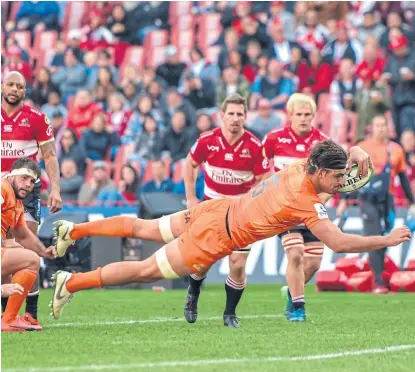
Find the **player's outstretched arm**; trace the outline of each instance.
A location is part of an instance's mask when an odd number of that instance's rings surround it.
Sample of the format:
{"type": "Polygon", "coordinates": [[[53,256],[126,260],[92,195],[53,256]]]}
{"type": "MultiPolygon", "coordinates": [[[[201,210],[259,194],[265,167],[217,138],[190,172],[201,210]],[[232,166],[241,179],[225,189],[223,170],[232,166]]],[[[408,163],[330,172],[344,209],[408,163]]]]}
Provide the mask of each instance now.
{"type": "Polygon", "coordinates": [[[395,229],[389,234],[385,236],[368,236],[366,237],[358,235],[343,233],[331,220],[326,220],[318,223],[310,229],[313,234],[328,247],[334,251],[340,253],[357,253],[377,250],[387,247],[395,246],[406,241],[410,241],[411,233],[409,229],[405,226],[395,229]]]}
{"type": "Polygon", "coordinates": [[[57,250],[53,247],[46,248],[36,235],[33,234],[25,224],[22,226],[14,229],[14,235],[17,242],[26,249],[31,250],[38,254],[41,258],[42,257],[49,259],[53,259],[57,257],[56,251],[57,250]]]}

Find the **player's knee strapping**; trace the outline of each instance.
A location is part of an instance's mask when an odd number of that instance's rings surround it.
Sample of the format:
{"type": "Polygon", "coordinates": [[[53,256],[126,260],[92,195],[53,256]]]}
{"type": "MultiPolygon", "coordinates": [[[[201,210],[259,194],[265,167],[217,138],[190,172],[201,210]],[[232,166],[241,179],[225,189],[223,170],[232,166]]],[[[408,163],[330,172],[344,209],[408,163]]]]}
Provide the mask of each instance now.
{"type": "Polygon", "coordinates": [[[289,233],[291,234],[287,234],[282,237],[282,243],[284,250],[295,248],[300,248],[304,249],[304,241],[303,236],[299,233],[289,233]]]}
{"type": "Polygon", "coordinates": [[[165,246],[164,246],[158,250],[155,254],[157,264],[160,271],[165,279],[176,279],[181,277],[175,273],[170,264],[167,257],[166,250],[165,246]]]}
{"type": "Polygon", "coordinates": [[[175,239],[171,229],[171,223],[170,216],[164,216],[159,219],[159,230],[164,242],[167,243],[175,239]]]}
{"type": "Polygon", "coordinates": [[[321,258],[323,256],[324,250],[324,244],[321,242],[312,242],[308,243],[305,243],[304,246],[304,257],[317,257],[321,258]]]}

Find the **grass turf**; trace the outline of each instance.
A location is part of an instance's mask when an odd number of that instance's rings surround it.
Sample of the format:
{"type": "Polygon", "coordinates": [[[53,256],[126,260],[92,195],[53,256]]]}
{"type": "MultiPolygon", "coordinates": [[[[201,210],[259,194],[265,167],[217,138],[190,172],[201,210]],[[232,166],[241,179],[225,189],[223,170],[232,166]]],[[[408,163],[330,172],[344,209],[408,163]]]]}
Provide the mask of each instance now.
{"type": "Polygon", "coordinates": [[[187,324],[183,318],[183,303],[186,293],[181,290],[162,292],[122,290],[95,290],[78,293],[66,308],[60,321],[56,322],[48,315],[48,305],[52,290],[42,290],[40,298],[40,317],[45,331],[38,333],[2,333],[2,367],[4,371],[23,371],[33,367],[35,371],[71,371],[94,370],[117,371],[227,371],[238,368],[238,372],[247,371],[296,371],[307,368],[323,371],[413,371],[415,358],[415,347],[388,352],[351,355],[325,359],[320,357],[310,360],[265,359],[271,357],[301,357],[380,348],[398,345],[415,345],[415,294],[400,294],[381,296],[341,293],[316,293],[313,287],[308,287],[306,294],[308,320],[302,324],[289,324],[283,316],[284,303],[279,295],[279,287],[270,285],[265,286],[249,285],[237,310],[244,327],[237,329],[224,328],[221,317],[224,306],[225,294],[222,286],[207,286],[202,292],[199,304],[199,319],[196,324],[187,324]],[[122,324],[105,324],[105,322],[123,322],[134,321],[122,324]],[[186,365],[181,362],[200,361],[192,365],[186,365]],[[244,360],[239,362],[224,359],[244,360]]]}

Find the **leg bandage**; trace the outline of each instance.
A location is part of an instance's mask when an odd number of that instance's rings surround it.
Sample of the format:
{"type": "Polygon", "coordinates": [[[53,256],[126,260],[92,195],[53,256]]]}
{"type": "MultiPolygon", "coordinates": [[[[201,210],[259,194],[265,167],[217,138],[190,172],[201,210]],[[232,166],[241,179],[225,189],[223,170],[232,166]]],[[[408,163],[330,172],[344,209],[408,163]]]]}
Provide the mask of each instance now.
{"type": "Polygon", "coordinates": [[[282,242],[284,250],[285,250],[296,247],[300,248],[304,248],[304,241],[303,236],[299,233],[289,233],[291,234],[287,234],[282,237],[282,242]]]}
{"type": "Polygon", "coordinates": [[[157,264],[160,271],[165,279],[176,279],[181,277],[175,273],[170,264],[167,257],[166,250],[165,246],[164,246],[158,250],[155,254],[157,264]]]}
{"type": "Polygon", "coordinates": [[[311,242],[309,243],[305,243],[304,246],[304,257],[321,257],[323,256],[324,248],[324,244],[321,242],[311,242]]]}
{"type": "Polygon", "coordinates": [[[171,229],[171,225],[170,216],[164,216],[159,219],[159,229],[164,242],[167,243],[175,239],[171,229]]]}

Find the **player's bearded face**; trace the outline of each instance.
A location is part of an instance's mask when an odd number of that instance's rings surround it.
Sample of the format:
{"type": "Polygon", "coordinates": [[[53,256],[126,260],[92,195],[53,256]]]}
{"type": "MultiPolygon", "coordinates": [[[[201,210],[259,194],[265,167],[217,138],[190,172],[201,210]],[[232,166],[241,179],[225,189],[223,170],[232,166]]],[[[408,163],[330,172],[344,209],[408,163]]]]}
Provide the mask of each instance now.
{"type": "Polygon", "coordinates": [[[17,199],[21,199],[21,200],[25,199],[28,195],[29,193],[33,191],[34,185],[35,182],[33,178],[28,176],[13,176],[13,177],[10,183],[11,183],[17,199]]]}
{"type": "Polygon", "coordinates": [[[233,134],[240,133],[243,129],[246,118],[246,115],[244,109],[244,105],[240,104],[228,104],[227,109],[226,107],[226,112],[222,112],[220,113],[222,121],[223,121],[225,130],[233,134]]]}
{"type": "Polygon", "coordinates": [[[13,76],[8,79],[3,83],[2,88],[2,97],[8,104],[12,106],[16,106],[20,104],[23,99],[24,99],[26,90],[24,84],[18,76],[13,76]]]}

